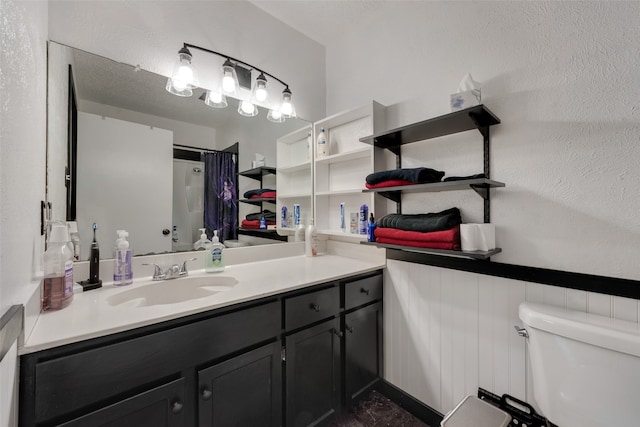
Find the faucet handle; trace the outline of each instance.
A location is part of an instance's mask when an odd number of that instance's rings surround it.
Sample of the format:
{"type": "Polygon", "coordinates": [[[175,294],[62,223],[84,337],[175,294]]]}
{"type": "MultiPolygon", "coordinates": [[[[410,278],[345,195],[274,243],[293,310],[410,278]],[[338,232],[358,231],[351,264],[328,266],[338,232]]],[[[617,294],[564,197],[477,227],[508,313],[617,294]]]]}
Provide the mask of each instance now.
{"type": "Polygon", "coordinates": [[[180,276],[185,276],[188,274],[187,267],[187,262],[190,261],[194,261],[198,258],[195,257],[193,258],[191,258],[184,261],[181,266],[179,272],[180,276]]]}
{"type": "Polygon", "coordinates": [[[167,275],[163,273],[161,268],[158,264],[154,263],[144,263],[141,265],[147,266],[151,265],[155,266],[153,275],[152,280],[163,280],[166,276],[167,275]]]}

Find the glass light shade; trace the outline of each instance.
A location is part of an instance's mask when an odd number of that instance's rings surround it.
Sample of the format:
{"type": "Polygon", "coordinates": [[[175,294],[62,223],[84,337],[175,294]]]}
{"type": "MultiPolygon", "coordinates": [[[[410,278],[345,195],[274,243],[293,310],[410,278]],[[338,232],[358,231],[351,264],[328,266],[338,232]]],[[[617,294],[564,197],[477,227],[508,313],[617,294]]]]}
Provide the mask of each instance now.
{"type": "Polygon", "coordinates": [[[204,102],[207,105],[214,108],[224,108],[228,106],[227,100],[225,95],[218,91],[210,90],[206,94],[204,102]]]}
{"type": "Polygon", "coordinates": [[[175,84],[174,85],[174,80],[172,78],[168,78],[167,83],[165,87],[166,90],[171,93],[178,96],[188,97],[192,96],[193,93],[191,88],[186,87],[183,85],[179,85],[177,88],[175,84]]]}
{"type": "Polygon", "coordinates": [[[258,115],[258,109],[255,105],[248,101],[240,101],[238,112],[241,115],[247,117],[253,117],[257,115],[258,115]]]}
{"type": "Polygon", "coordinates": [[[192,61],[192,57],[188,50],[184,48],[179,53],[179,60],[174,69],[172,74],[173,86],[178,90],[193,89],[198,87],[197,71],[193,68],[191,61],[192,61]]]}
{"type": "Polygon", "coordinates": [[[291,91],[287,87],[283,92],[283,101],[280,108],[280,112],[284,118],[289,118],[296,117],[295,108],[291,100],[291,91]]]}
{"type": "Polygon", "coordinates": [[[253,94],[253,98],[258,102],[263,102],[267,99],[268,95],[267,86],[267,82],[266,78],[262,72],[257,78],[254,88],[253,94]]]}
{"type": "Polygon", "coordinates": [[[222,90],[229,94],[235,94],[237,90],[238,85],[238,81],[234,65],[227,59],[222,67],[223,74],[222,83],[222,90]]]}
{"type": "Polygon", "coordinates": [[[280,111],[276,110],[269,110],[267,117],[268,120],[275,123],[281,123],[285,121],[285,119],[280,111]]]}

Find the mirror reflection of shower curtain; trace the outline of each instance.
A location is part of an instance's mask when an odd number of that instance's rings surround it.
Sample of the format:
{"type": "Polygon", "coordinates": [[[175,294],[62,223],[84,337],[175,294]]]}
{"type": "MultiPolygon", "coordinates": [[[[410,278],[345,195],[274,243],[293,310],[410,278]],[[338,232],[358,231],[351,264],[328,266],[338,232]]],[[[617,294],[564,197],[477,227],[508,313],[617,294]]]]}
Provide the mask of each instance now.
{"type": "Polygon", "coordinates": [[[238,219],[238,202],[236,194],[237,182],[237,166],[234,160],[234,154],[227,152],[206,152],[204,156],[205,165],[204,212],[204,223],[209,237],[213,236],[213,230],[217,230],[221,242],[230,239],[237,239],[238,219]]]}

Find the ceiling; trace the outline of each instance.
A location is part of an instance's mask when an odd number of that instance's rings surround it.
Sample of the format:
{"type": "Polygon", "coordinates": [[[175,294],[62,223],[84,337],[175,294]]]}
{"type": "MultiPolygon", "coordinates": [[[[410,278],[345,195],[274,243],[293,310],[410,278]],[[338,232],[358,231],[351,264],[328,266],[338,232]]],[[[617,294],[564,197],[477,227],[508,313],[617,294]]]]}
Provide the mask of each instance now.
{"type": "Polygon", "coordinates": [[[324,46],[331,44],[339,40],[342,34],[349,29],[352,23],[374,12],[385,5],[390,0],[253,0],[249,0],[254,5],[303,34],[324,46]]]}

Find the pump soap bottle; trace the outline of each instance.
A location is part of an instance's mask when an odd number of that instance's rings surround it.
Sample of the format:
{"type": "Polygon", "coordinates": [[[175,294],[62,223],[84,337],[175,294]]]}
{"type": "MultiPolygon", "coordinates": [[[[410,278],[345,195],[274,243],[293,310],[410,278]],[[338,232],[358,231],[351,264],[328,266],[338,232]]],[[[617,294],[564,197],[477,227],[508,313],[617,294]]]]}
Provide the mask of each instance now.
{"type": "Polygon", "coordinates": [[[208,239],[205,230],[207,229],[203,228],[200,228],[199,231],[201,232],[200,239],[195,242],[193,246],[194,250],[210,250],[211,248],[212,242],[208,239]]]}
{"type": "Polygon", "coordinates": [[[58,310],[66,307],[73,301],[73,264],[72,259],[73,255],[68,245],[69,235],[67,226],[62,224],[53,224],[48,243],[48,247],[44,254],[44,278],[41,293],[41,311],[45,311],[58,310]]]}
{"type": "Polygon", "coordinates": [[[114,286],[122,286],[132,284],[132,252],[129,246],[129,243],[126,239],[129,233],[124,230],[118,230],[118,238],[116,242],[116,248],[113,281],[114,286]]]}
{"type": "Polygon", "coordinates": [[[214,230],[214,235],[212,239],[211,249],[208,254],[205,268],[206,272],[210,273],[221,272],[225,270],[223,255],[224,245],[220,243],[219,238],[217,234],[217,230],[214,230]]]}

